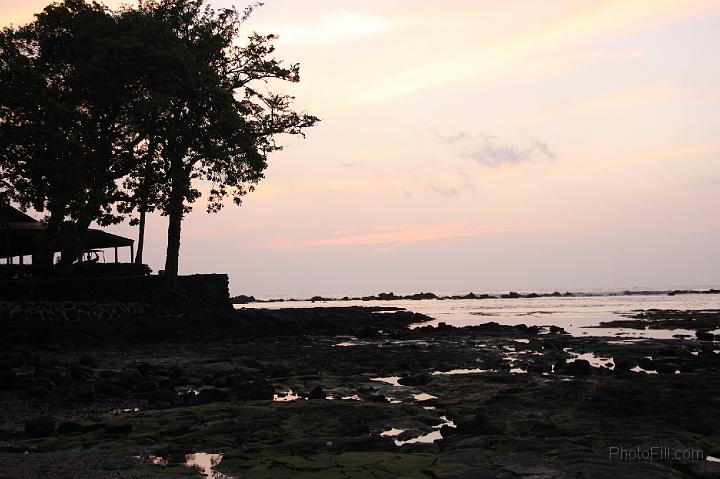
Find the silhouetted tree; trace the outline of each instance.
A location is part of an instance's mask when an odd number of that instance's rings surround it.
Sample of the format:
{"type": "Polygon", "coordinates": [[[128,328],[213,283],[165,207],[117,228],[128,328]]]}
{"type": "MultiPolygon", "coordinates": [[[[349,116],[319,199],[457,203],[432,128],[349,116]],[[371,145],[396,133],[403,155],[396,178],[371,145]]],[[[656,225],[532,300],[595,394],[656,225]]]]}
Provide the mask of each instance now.
{"type": "Polygon", "coordinates": [[[26,208],[46,213],[47,232],[40,246],[43,253],[35,260],[50,263],[57,236],[63,235],[63,262],[72,264],[81,252],[84,233],[94,220],[103,225],[122,221],[112,206],[126,195],[119,188],[120,180],[133,171],[148,153],[151,137],[149,114],[157,105],[151,100],[151,87],[155,75],[162,75],[162,53],[149,47],[157,34],[144,23],[135,24],[97,4],[78,0],[66,0],[43,9],[32,23],[18,28],[6,27],[0,34],[0,194],[26,208]]]}
{"type": "Polygon", "coordinates": [[[175,36],[179,42],[170,54],[174,57],[173,80],[166,90],[167,108],[157,113],[160,156],[153,171],[160,174],[167,189],[159,191],[160,209],[168,218],[168,232],[165,270],[168,286],[173,290],[177,278],[182,219],[199,195],[196,182],[204,181],[210,184],[207,212],[216,212],[222,207],[224,198],[229,197],[239,206],[243,195],[252,190],[263,175],[268,154],[282,148],[274,141],[278,134],[303,135],[303,130],[320,121],[314,116],[292,110],[292,97],[265,91],[262,87],[270,80],[299,82],[299,65],[285,65],[274,57],[273,36],[251,35],[244,46],[235,45],[240,28],[254,7],[239,12],[234,9],[213,10],[202,0],[152,0],[140,3],[137,14],[160,20],[175,36]]]}

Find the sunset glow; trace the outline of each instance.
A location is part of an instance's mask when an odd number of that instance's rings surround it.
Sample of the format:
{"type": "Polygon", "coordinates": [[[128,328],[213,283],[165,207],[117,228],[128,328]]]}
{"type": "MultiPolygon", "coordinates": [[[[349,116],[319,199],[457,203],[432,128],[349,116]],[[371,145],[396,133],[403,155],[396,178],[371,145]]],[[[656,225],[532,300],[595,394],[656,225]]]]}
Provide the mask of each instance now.
{"type": "MultiPolygon", "coordinates": [[[[720,284],[720,123],[717,112],[720,107],[720,0],[466,1],[309,1],[270,0],[245,23],[248,32],[279,33],[278,56],[301,63],[301,82],[288,88],[301,107],[323,119],[304,139],[287,139],[287,148],[271,157],[266,177],[239,209],[229,204],[219,215],[205,215],[202,199],[184,224],[181,271],[228,271],[233,293],[250,292],[259,295],[382,291],[401,287],[407,290],[662,286],[673,284],[707,285],[720,284]],[[342,286],[334,279],[339,264],[346,273],[342,286]]],[[[46,0],[0,0],[3,24],[22,24],[46,4],[46,0]]],[[[167,219],[154,215],[148,226],[147,260],[155,270],[162,267],[167,219]]],[[[134,238],[137,230],[124,223],[114,230],[134,238]]],[[[216,8],[245,3],[216,0],[216,8]]]]}

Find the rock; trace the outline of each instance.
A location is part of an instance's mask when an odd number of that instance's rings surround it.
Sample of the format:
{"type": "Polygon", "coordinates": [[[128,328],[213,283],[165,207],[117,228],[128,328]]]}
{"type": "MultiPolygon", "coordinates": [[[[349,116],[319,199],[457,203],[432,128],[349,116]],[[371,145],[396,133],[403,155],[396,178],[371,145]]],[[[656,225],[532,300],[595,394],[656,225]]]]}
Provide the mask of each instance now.
{"type": "Polygon", "coordinates": [[[125,434],[129,433],[132,429],[132,423],[127,420],[122,419],[104,422],[102,426],[108,433],[113,434],[125,434]]]}
{"type": "Polygon", "coordinates": [[[443,438],[446,438],[453,435],[457,433],[457,428],[449,426],[450,425],[444,424],[443,424],[439,430],[439,431],[443,438]]]}
{"type": "Polygon", "coordinates": [[[244,304],[251,303],[256,301],[256,298],[253,296],[241,295],[237,295],[239,296],[231,297],[230,300],[231,304],[244,304]]]}
{"type": "Polygon", "coordinates": [[[260,378],[248,383],[245,387],[241,389],[240,395],[242,399],[249,400],[272,400],[275,393],[275,388],[268,382],[264,379],[260,378]]]}
{"type": "Polygon", "coordinates": [[[374,338],[379,336],[379,332],[377,329],[366,326],[359,330],[356,335],[360,339],[374,338]]]}
{"type": "Polygon", "coordinates": [[[309,399],[326,399],[327,394],[326,394],[320,386],[315,386],[311,391],[308,396],[309,399]]]}
{"type": "Polygon", "coordinates": [[[15,385],[16,380],[16,376],[14,372],[10,371],[4,371],[0,373],[0,390],[7,390],[13,388],[15,385]]]}
{"type": "Polygon", "coordinates": [[[714,334],[704,331],[696,331],[695,335],[696,335],[697,339],[701,341],[713,341],[716,339],[715,338],[714,334]]]}
{"type": "Polygon", "coordinates": [[[36,438],[45,437],[53,434],[55,430],[55,421],[49,418],[41,417],[26,421],[24,426],[25,434],[31,438],[36,438]]]}
{"type": "Polygon", "coordinates": [[[432,376],[430,374],[423,372],[419,373],[416,373],[403,376],[398,380],[399,384],[410,386],[420,386],[428,384],[432,380],[432,376]]]}
{"type": "Polygon", "coordinates": [[[55,383],[50,379],[46,377],[40,377],[35,379],[35,384],[41,386],[47,390],[51,390],[55,387],[55,383]]]}
{"type": "Polygon", "coordinates": [[[592,374],[592,367],[588,361],[583,359],[576,359],[575,361],[566,363],[562,366],[558,372],[557,365],[555,371],[557,373],[568,375],[588,375],[592,374]]]}
{"type": "Polygon", "coordinates": [[[85,379],[92,376],[93,371],[90,367],[83,365],[71,365],[70,368],[71,377],[76,380],[80,380],[85,379]]]}
{"type": "Polygon", "coordinates": [[[80,365],[85,366],[91,368],[97,368],[98,366],[98,362],[96,358],[92,356],[86,355],[82,355],[84,356],[81,356],[78,362],[80,365]]]}
{"type": "Polygon", "coordinates": [[[147,380],[149,381],[144,381],[136,385],[134,389],[137,392],[152,392],[158,389],[159,386],[157,382],[153,380],[147,380]]]}
{"type": "Polygon", "coordinates": [[[549,332],[553,334],[567,334],[567,333],[564,329],[564,328],[553,325],[551,325],[549,329],[549,332]]]}
{"type": "Polygon", "coordinates": [[[77,398],[83,401],[96,401],[96,396],[95,391],[93,387],[88,385],[83,385],[76,389],[74,393],[77,398]]]}
{"type": "Polygon", "coordinates": [[[80,423],[73,421],[64,421],[58,425],[57,429],[57,433],[63,435],[81,431],[83,427],[80,423]]]}
{"type": "Polygon", "coordinates": [[[495,425],[487,416],[484,411],[477,410],[472,420],[457,420],[457,432],[461,434],[486,435],[499,434],[502,432],[500,428],[495,425]]]}
{"type": "Polygon", "coordinates": [[[656,366],[656,372],[663,374],[674,374],[679,368],[678,364],[672,363],[665,363],[655,362],[656,366]]]}
{"type": "Polygon", "coordinates": [[[231,399],[233,395],[233,391],[228,388],[207,387],[200,390],[200,393],[196,396],[198,401],[201,403],[208,403],[218,401],[225,401],[231,399]]]}
{"type": "Polygon", "coordinates": [[[623,358],[613,357],[614,370],[619,372],[622,371],[628,371],[632,369],[637,366],[636,362],[632,360],[627,358],[623,358]]]}
{"type": "Polygon", "coordinates": [[[40,385],[34,385],[26,390],[26,394],[30,397],[35,398],[43,398],[49,395],[50,391],[46,388],[40,385]]]}
{"type": "Polygon", "coordinates": [[[114,397],[123,397],[128,395],[126,391],[120,387],[117,386],[106,381],[99,381],[93,384],[96,396],[109,398],[114,397]]]}
{"type": "Polygon", "coordinates": [[[156,403],[163,402],[171,404],[175,402],[177,395],[173,392],[168,390],[162,389],[158,389],[158,390],[151,392],[147,398],[150,403],[156,403]]]}

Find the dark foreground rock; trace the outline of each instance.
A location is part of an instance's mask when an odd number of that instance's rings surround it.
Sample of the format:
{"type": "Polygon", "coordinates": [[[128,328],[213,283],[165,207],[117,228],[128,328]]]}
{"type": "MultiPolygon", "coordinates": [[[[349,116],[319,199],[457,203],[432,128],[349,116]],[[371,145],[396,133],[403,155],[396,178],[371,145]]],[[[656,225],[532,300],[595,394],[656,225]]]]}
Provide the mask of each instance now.
{"type": "Polygon", "coordinates": [[[559,332],[544,334],[532,327],[489,324],[466,328],[404,328],[414,315],[355,310],[246,312],[208,319],[204,331],[198,318],[176,318],[176,332],[161,339],[90,335],[77,345],[60,336],[63,348],[46,348],[44,343],[19,339],[28,331],[13,330],[0,355],[0,371],[8,376],[0,393],[0,445],[1,477],[107,478],[201,477],[198,472],[184,466],[186,455],[201,452],[224,454],[216,470],[235,478],[332,477],[503,478],[720,477],[720,464],[704,460],[705,456],[720,457],[720,356],[715,345],[698,339],[625,342],[612,338],[574,338],[559,332]],[[611,456],[611,451],[650,451],[657,447],[667,448],[674,456],[656,460],[630,460],[611,456]],[[46,388],[46,395],[27,394],[37,386],[46,388]],[[377,334],[362,334],[363,328],[373,328],[377,334]]]}

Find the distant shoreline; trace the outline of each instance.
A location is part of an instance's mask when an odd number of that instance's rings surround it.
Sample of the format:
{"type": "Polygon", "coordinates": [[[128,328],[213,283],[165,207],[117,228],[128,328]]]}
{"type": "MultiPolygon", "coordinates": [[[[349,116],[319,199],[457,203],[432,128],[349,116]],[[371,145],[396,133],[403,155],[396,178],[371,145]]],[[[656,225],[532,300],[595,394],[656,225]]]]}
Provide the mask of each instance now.
{"type": "Polygon", "coordinates": [[[258,299],[253,296],[239,295],[229,298],[232,304],[268,303],[289,302],[322,302],[345,301],[375,301],[422,300],[465,300],[498,299],[519,299],[577,297],[641,296],[669,296],[695,294],[720,294],[720,289],[711,288],[706,290],[683,289],[667,290],[631,290],[600,292],[563,292],[555,291],[551,293],[538,293],[534,292],[520,293],[513,291],[501,294],[490,294],[484,293],[478,294],[471,292],[464,295],[440,295],[430,292],[423,292],[406,295],[397,295],[392,292],[366,296],[360,296],[326,297],[317,295],[307,298],[286,298],[258,299]]]}

